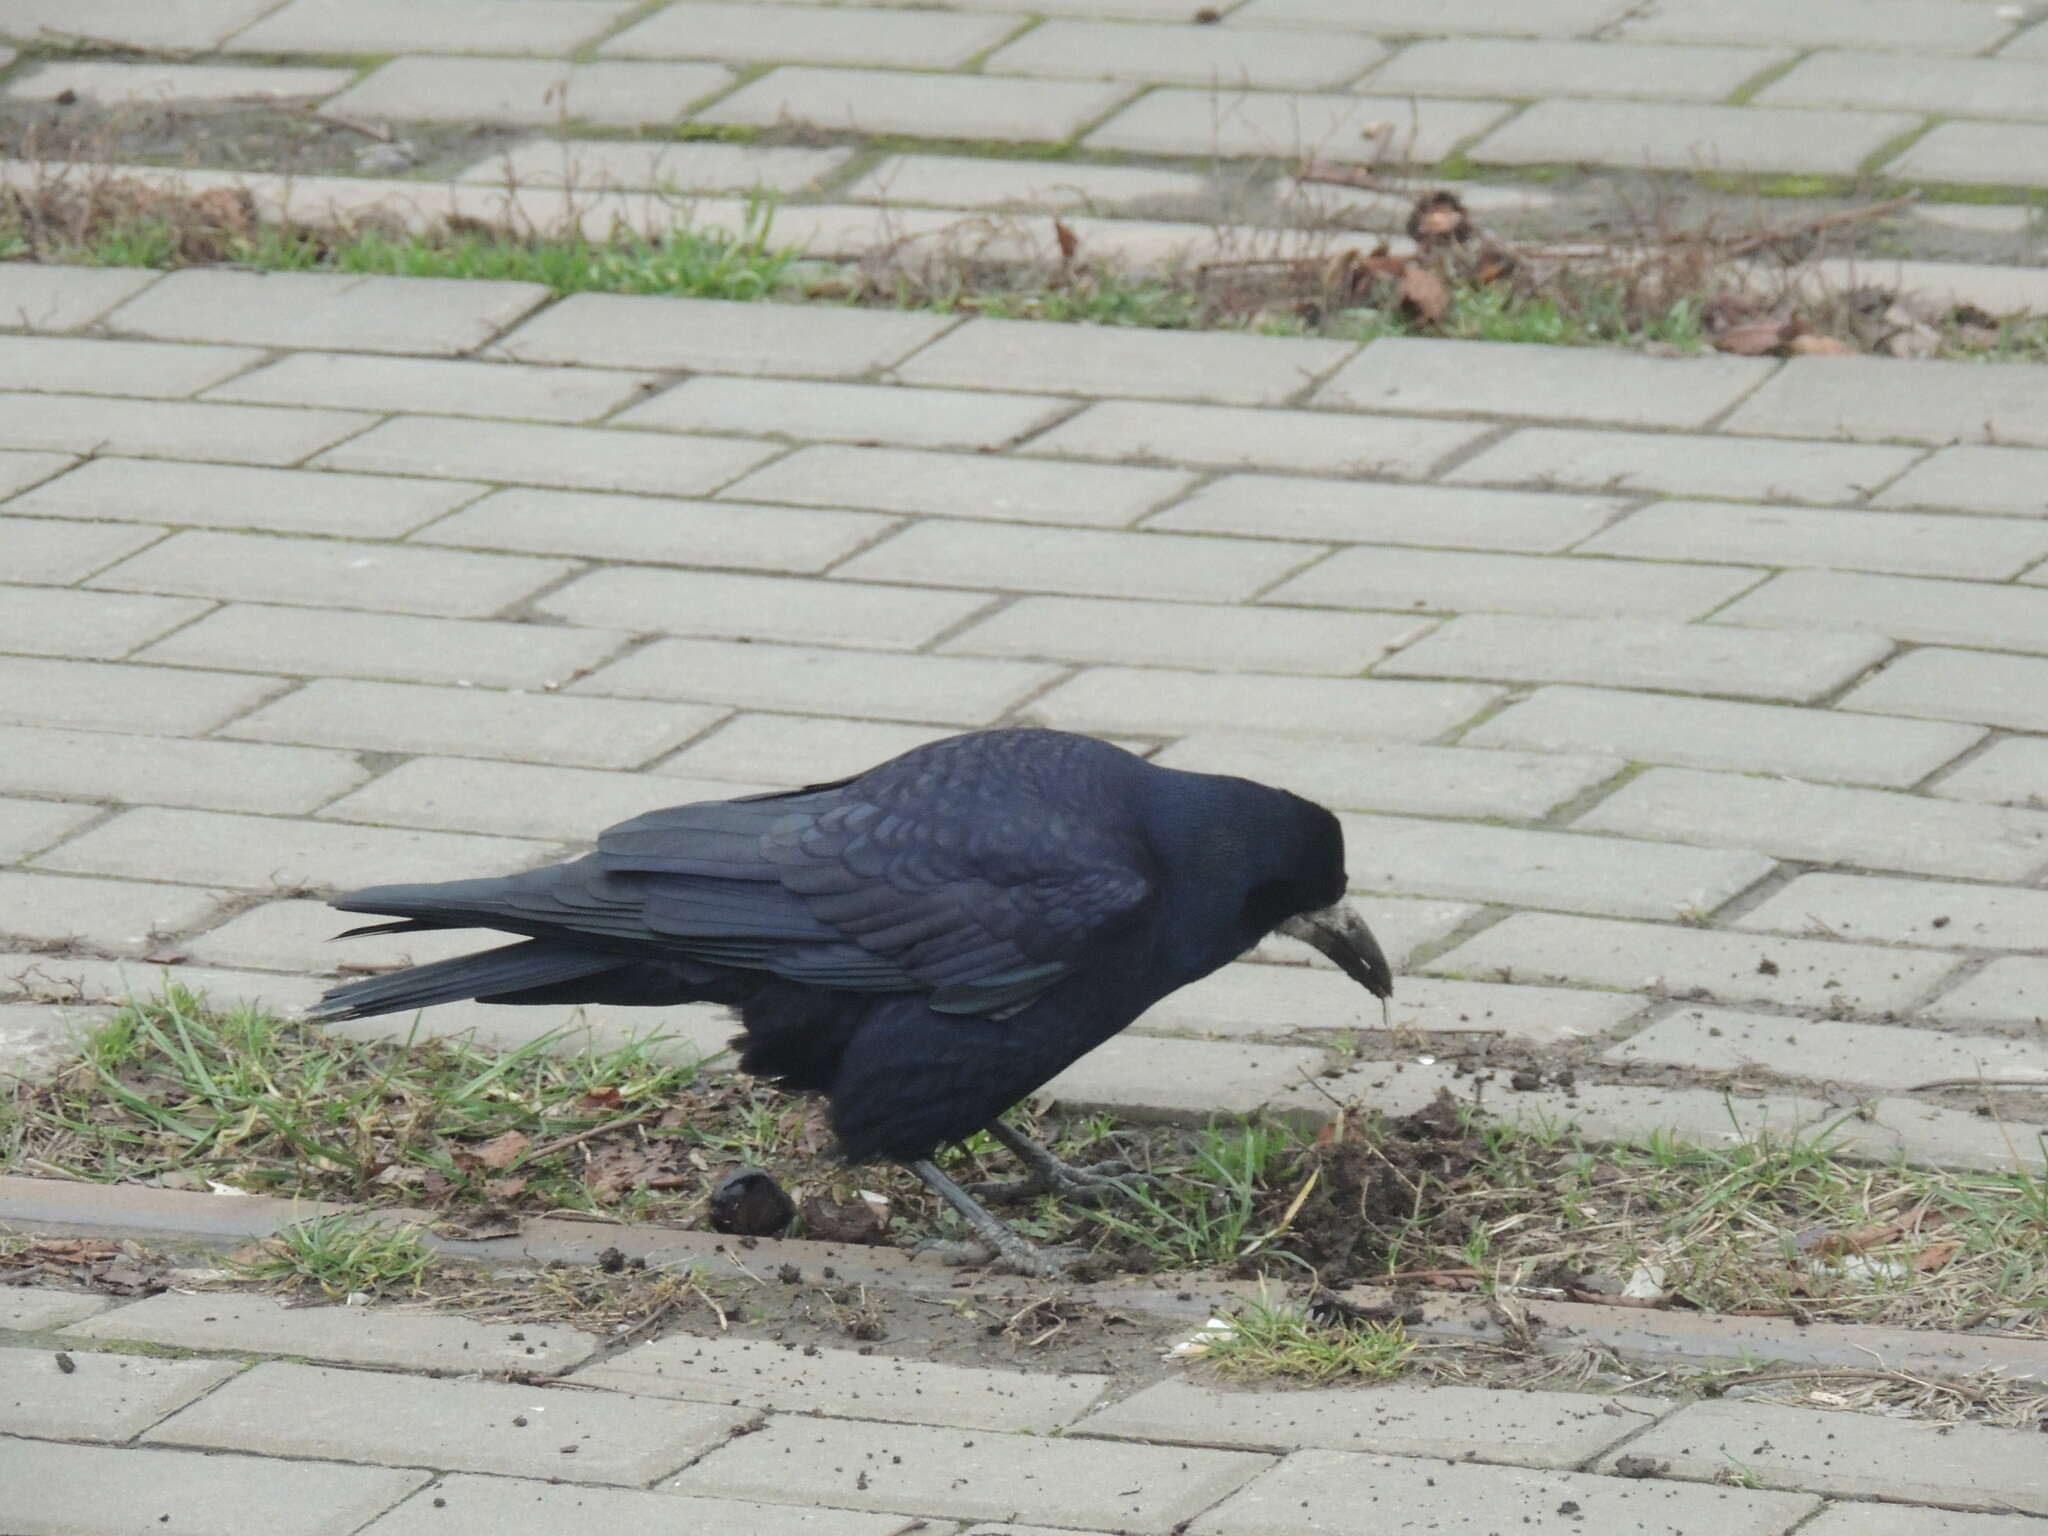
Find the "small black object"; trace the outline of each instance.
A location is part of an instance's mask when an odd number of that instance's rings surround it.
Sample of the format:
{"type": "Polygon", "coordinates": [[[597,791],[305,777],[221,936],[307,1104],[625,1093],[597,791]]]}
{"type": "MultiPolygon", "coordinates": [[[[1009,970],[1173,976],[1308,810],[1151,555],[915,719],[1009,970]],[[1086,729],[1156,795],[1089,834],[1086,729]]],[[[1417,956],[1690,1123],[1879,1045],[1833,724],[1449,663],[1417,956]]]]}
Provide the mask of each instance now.
{"type": "Polygon", "coordinates": [[[773,1236],[785,1231],[795,1217],[796,1206],[772,1176],[758,1169],[740,1169],[728,1175],[714,1188],[710,1202],[710,1220],[714,1229],[722,1233],[747,1236],[773,1236]]]}

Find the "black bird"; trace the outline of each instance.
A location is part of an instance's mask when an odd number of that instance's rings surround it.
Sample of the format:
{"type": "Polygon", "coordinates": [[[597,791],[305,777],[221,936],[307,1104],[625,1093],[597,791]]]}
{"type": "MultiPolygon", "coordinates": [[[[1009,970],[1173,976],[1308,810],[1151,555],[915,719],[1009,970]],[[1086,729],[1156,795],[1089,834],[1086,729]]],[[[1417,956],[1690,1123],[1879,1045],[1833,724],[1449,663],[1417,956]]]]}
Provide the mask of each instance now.
{"type": "Polygon", "coordinates": [[[354,934],[476,927],[525,936],[519,943],[336,986],[309,1014],[315,1020],[351,1020],[462,999],[514,1004],[722,1002],[738,1010],[740,1067],[788,1087],[825,1094],[844,1157],[902,1162],[960,1212],[1007,1266],[1047,1274],[1058,1269],[932,1164],[933,1151],[985,1127],[1028,1162],[1040,1185],[1073,1190],[1091,1181],[1002,1123],[998,1116],[1171,992],[1215,970],[1276,930],[1314,945],[1381,1000],[1391,995],[1392,972],[1366,924],[1347,904],[1342,830],[1330,812],[1296,795],[1239,778],[1169,770],[1091,737],[1047,730],[1002,729],[945,738],[836,783],[649,812],[605,831],[584,858],[507,877],[367,888],[333,900],[337,909],[397,917],[354,934]]]}

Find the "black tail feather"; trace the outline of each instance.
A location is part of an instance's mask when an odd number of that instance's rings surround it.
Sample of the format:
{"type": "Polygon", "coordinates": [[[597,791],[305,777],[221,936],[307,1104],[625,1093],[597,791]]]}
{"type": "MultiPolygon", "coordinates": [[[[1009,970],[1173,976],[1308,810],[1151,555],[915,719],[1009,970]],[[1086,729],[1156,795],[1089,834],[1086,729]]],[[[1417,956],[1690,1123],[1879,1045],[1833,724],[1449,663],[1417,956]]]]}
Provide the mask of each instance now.
{"type": "Polygon", "coordinates": [[[350,982],[329,990],[305,1015],[311,1021],[326,1022],[358,1019],[472,998],[485,999],[557,985],[633,964],[614,954],[537,940],[528,941],[350,982]]]}

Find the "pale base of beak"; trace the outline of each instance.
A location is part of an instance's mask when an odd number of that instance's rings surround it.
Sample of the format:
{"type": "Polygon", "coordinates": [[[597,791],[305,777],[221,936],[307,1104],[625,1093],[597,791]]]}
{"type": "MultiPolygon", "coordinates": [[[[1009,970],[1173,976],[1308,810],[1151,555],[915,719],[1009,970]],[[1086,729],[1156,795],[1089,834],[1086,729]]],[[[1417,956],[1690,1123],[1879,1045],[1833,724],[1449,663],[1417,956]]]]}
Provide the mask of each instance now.
{"type": "Polygon", "coordinates": [[[1329,907],[1298,915],[1279,924],[1275,931],[1311,945],[1384,1002],[1392,995],[1393,979],[1391,968],[1364,919],[1348,902],[1339,902],[1329,907]]]}

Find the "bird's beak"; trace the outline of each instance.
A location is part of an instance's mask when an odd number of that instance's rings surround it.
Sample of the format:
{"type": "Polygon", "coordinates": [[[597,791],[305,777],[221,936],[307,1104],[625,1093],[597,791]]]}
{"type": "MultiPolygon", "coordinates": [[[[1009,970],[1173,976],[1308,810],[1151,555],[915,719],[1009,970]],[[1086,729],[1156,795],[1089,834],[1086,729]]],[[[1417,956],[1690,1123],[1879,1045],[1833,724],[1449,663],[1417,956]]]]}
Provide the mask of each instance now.
{"type": "Polygon", "coordinates": [[[1382,1000],[1390,998],[1393,986],[1392,971],[1372,932],[1358,912],[1345,901],[1293,917],[1278,925],[1278,932],[1311,945],[1332,960],[1344,972],[1382,1000]]]}

